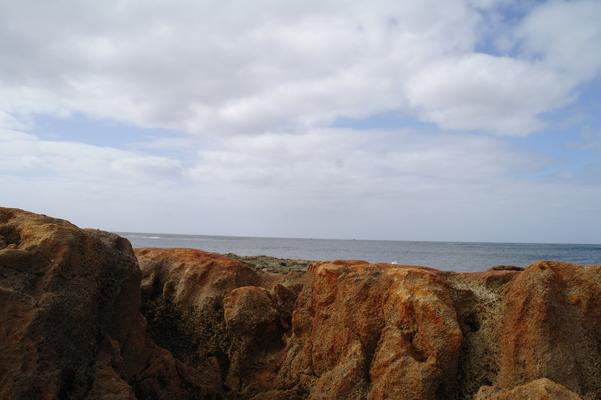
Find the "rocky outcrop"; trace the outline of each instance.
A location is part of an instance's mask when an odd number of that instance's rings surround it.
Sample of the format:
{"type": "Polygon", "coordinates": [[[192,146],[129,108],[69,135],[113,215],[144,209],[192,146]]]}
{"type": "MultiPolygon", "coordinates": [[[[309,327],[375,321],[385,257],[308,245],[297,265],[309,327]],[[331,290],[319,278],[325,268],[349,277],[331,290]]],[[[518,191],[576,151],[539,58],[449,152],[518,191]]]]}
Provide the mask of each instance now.
{"type": "Polygon", "coordinates": [[[136,249],[142,272],[143,311],[149,323],[149,330],[158,343],[171,351],[176,358],[198,369],[214,372],[215,381],[225,395],[249,397],[271,387],[280,365],[284,347],[283,338],[290,329],[292,309],[306,275],[299,272],[281,273],[267,272],[253,268],[248,264],[221,255],[190,249],[136,249]]]}
{"type": "Polygon", "coordinates": [[[500,341],[501,345],[500,366],[497,384],[504,388],[510,388],[525,381],[545,377],[557,382],[578,393],[587,394],[594,398],[601,398],[601,267],[582,267],[569,264],[553,262],[540,262],[531,266],[513,280],[508,287],[501,328],[500,341]]]}
{"type": "Polygon", "coordinates": [[[582,397],[562,386],[546,378],[541,378],[525,384],[518,386],[512,389],[500,390],[488,386],[481,388],[475,400],[517,400],[521,399],[528,400],[582,400],[582,397]]]}
{"type": "Polygon", "coordinates": [[[334,398],[357,399],[382,399],[391,398],[414,399],[432,399],[450,395],[462,336],[447,284],[433,270],[416,268],[401,268],[391,265],[351,262],[317,263],[308,270],[311,278],[301,295],[294,312],[292,335],[288,343],[286,359],[281,369],[278,383],[279,391],[301,393],[309,399],[334,398]]]}
{"type": "Polygon", "coordinates": [[[441,272],[431,268],[350,261],[315,262],[304,272],[287,266],[296,260],[257,259],[250,262],[192,249],[136,249],[135,256],[128,242],[117,235],[93,230],[81,230],[68,222],[13,209],[0,210],[0,399],[232,399],[267,400],[292,399],[475,399],[479,400],[524,399],[601,399],[601,266],[581,266],[544,260],[524,269],[502,266],[480,273],[441,272]]]}
{"type": "Polygon", "coordinates": [[[146,333],[144,320],[139,313],[141,276],[136,259],[128,241],[116,235],[93,230],[82,230],[67,222],[14,209],[1,208],[0,213],[0,346],[0,399],[92,399],[177,398],[208,395],[216,390],[214,383],[199,371],[195,371],[174,359],[170,353],[156,345],[146,333]]]}
{"type": "MultiPolygon", "coordinates": [[[[540,262],[526,269],[499,267],[480,273],[452,273],[426,268],[348,261],[314,263],[305,275],[264,273],[234,260],[193,250],[140,249],[138,253],[144,274],[144,290],[148,305],[145,312],[159,336],[159,343],[187,362],[189,355],[218,364],[224,393],[232,398],[273,399],[472,399],[484,387],[496,396],[516,396],[525,390],[540,391],[538,380],[547,377],[584,398],[598,398],[599,366],[599,303],[601,272],[599,267],[586,267],[554,262],[540,262]],[[177,332],[178,341],[160,338],[160,332],[177,332]],[[169,330],[161,324],[168,320],[167,315],[178,317],[169,330]],[[192,342],[188,349],[181,351],[177,344],[192,342]],[[577,348],[569,355],[566,348],[577,348]]],[[[549,398],[553,400],[555,391],[549,389],[549,398]]]]}
{"type": "MultiPolygon", "coordinates": [[[[464,326],[464,338],[458,378],[458,398],[469,398],[482,386],[491,386],[490,390],[503,391],[499,398],[522,398],[515,394],[541,387],[548,387],[552,381],[588,399],[601,398],[601,286],[601,266],[584,266],[548,261],[542,261],[533,264],[521,272],[513,270],[496,270],[483,273],[461,274],[449,274],[448,279],[454,293],[456,310],[464,326]],[[523,385],[528,386],[513,392],[513,388],[523,385]],[[541,384],[542,377],[549,380],[541,384]],[[539,383],[530,385],[534,380],[539,383]]],[[[554,399],[554,390],[549,389],[549,397],[540,397],[554,399]]]]}

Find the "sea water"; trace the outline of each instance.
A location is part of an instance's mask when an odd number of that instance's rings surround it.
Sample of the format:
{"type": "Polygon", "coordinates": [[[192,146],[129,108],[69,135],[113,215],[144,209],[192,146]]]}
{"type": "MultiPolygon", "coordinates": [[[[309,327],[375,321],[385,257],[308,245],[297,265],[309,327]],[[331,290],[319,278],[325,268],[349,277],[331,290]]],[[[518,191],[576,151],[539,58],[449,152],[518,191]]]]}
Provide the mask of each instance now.
{"type": "Polygon", "coordinates": [[[537,260],[558,260],[581,264],[601,264],[601,245],[585,244],[545,244],[499,243],[445,242],[402,241],[317,239],[268,238],[163,234],[141,233],[120,233],[131,241],[134,247],[186,247],[221,253],[233,253],[244,256],[265,255],[276,257],[315,260],[354,259],[410,265],[429,266],[444,270],[463,271],[481,271],[496,265],[510,265],[524,267],[537,260]]]}

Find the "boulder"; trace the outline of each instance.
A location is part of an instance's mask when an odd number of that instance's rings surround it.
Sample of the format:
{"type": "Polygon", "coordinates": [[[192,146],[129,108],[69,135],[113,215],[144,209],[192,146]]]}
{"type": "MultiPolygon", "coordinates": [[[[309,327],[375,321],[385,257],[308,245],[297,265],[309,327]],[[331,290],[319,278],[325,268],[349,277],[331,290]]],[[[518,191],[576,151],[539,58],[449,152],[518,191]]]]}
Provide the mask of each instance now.
{"type": "Polygon", "coordinates": [[[481,388],[474,400],[564,400],[582,400],[581,396],[569,390],[563,386],[545,378],[541,378],[519,386],[512,389],[501,390],[497,388],[486,386],[481,388]]]}
{"type": "Polygon", "coordinates": [[[136,250],[142,272],[143,311],[149,323],[149,332],[160,345],[170,350],[177,359],[197,369],[204,370],[216,369],[218,373],[216,380],[224,393],[233,398],[248,398],[271,387],[283,358],[284,337],[290,329],[292,309],[305,278],[303,272],[276,273],[259,270],[246,263],[220,255],[192,249],[171,249],[143,248],[136,250]]]}
{"type": "Polygon", "coordinates": [[[447,284],[434,270],[383,264],[370,264],[360,261],[338,261],[313,264],[309,269],[309,280],[299,297],[294,311],[292,335],[288,341],[286,358],[278,375],[277,389],[260,399],[285,397],[315,399],[436,399],[451,395],[462,335],[447,284]]]}
{"type": "Polygon", "coordinates": [[[542,260],[523,270],[505,266],[478,273],[441,272],[431,268],[350,261],[315,262],[305,272],[271,269],[212,253],[189,249],[139,249],[134,253],[128,241],[114,234],[79,228],[67,222],[15,209],[0,209],[0,399],[101,399],[105,400],[164,399],[291,400],[344,399],[355,400],[468,399],[601,399],[601,266],[583,266],[542,260]]]}
{"type": "Polygon", "coordinates": [[[502,388],[510,388],[541,378],[548,378],[579,394],[593,398],[601,398],[601,266],[584,267],[566,263],[542,261],[530,266],[514,278],[509,285],[502,311],[503,318],[499,327],[500,336],[499,372],[496,384],[502,388]]]}
{"type": "Polygon", "coordinates": [[[144,319],[140,316],[140,271],[129,241],[114,234],[93,230],[83,230],[65,221],[14,209],[0,208],[0,349],[0,399],[117,399],[190,397],[216,393],[212,387],[191,374],[165,350],[160,348],[146,335],[144,319]]]}

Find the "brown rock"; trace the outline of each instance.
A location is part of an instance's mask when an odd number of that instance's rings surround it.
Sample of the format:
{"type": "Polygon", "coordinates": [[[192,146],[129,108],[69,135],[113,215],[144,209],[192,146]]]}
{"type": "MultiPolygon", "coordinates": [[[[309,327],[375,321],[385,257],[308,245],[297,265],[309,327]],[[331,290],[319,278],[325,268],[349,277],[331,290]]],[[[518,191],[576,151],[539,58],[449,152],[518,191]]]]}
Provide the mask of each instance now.
{"type": "Polygon", "coordinates": [[[306,272],[269,269],[215,254],[189,249],[137,249],[141,272],[128,241],[114,234],[78,228],[68,222],[13,209],[0,209],[0,399],[248,399],[259,400],[302,399],[496,399],[599,399],[601,390],[601,266],[582,267],[558,262],[537,262],[523,271],[505,267],[478,273],[450,273],[427,268],[349,261],[313,263],[306,272]]]}
{"type": "Polygon", "coordinates": [[[450,393],[461,340],[461,333],[446,283],[433,270],[382,264],[372,265],[358,261],[316,263],[309,268],[310,279],[300,295],[293,317],[293,334],[288,343],[286,359],[281,369],[278,384],[279,391],[272,392],[273,396],[293,390],[302,398],[315,399],[321,398],[354,399],[435,399],[450,393]]]}
{"type": "Polygon", "coordinates": [[[502,271],[500,270],[517,271],[522,271],[525,269],[522,267],[515,266],[509,265],[498,265],[490,267],[490,270],[495,270],[502,271]]]}
{"type": "Polygon", "coordinates": [[[270,388],[281,363],[284,348],[283,337],[290,328],[290,320],[295,300],[304,280],[304,274],[300,272],[274,273],[257,270],[243,262],[220,255],[191,249],[146,249],[135,250],[143,273],[142,288],[144,302],[143,311],[149,322],[149,330],[158,343],[172,352],[177,359],[200,370],[211,370],[217,364],[219,375],[215,379],[231,397],[249,397],[258,392],[270,388]]]}
{"type": "Polygon", "coordinates": [[[229,353],[230,363],[228,374],[226,381],[228,387],[233,388],[239,393],[252,394],[270,389],[276,376],[283,357],[283,346],[282,338],[289,326],[280,322],[280,314],[276,302],[267,290],[260,287],[248,286],[235,289],[224,298],[224,316],[226,325],[232,336],[229,353]]]}
{"type": "Polygon", "coordinates": [[[491,385],[495,382],[498,373],[499,343],[499,334],[501,322],[503,304],[508,284],[519,272],[508,270],[496,270],[476,273],[446,273],[446,279],[450,286],[454,305],[463,334],[455,390],[457,399],[472,399],[478,391],[481,386],[491,385]]]}
{"type": "Polygon", "coordinates": [[[531,400],[583,400],[579,395],[569,390],[563,386],[545,378],[541,378],[523,385],[518,386],[510,390],[501,390],[490,387],[483,387],[474,400],[522,400],[526,399],[531,400]]]}
{"type": "Polygon", "coordinates": [[[536,379],[545,377],[563,385],[574,392],[594,398],[601,398],[601,267],[584,267],[565,263],[542,261],[532,265],[513,279],[509,286],[503,310],[503,318],[500,328],[501,353],[499,359],[500,368],[497,383],[501,388],[510,388],[536,379]]]}
{"type": "Polygon", "coordinates": [[[210,393],[209,389],[183,377],[179,365],[169,353],[155,345],[145,334],[143,320],[139,315],[140,295],[140,271],[129,242],[114,234],[92,230],[82,230],[67,222],[14,209],[0,208],[0,304],[0,349],[0,399],[133,399],[135,394],[144,398],[190,397],[210,393]]]}
{"type": "Polygon", "coordinates": [[[244,286],[233,290],[224,298],[224,317],[227,327],[231,330],[238,332],[247,336],[256,336],[266,331],[268,327],[275,324],[279,318],[279,314],[275,303],[266,289],[254,286],[244,286]]]}

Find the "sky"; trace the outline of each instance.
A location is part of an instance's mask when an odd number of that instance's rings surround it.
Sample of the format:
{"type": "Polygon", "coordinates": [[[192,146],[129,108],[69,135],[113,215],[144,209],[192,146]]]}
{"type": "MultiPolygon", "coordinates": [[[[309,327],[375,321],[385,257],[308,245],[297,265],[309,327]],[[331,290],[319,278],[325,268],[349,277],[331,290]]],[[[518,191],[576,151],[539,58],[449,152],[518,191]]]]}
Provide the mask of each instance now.
{"type": "Polygon", "coordinates": [[[381,1],[295,0],[216,1],[116,0],[93,2],[62,0],[50,2],[0,0],[0,205],[21,208],[67,219],[78,225],[114,231],[360,239],[577,243],[601,243],[601,0],[564,1],[458,0],[381,1]]]}

